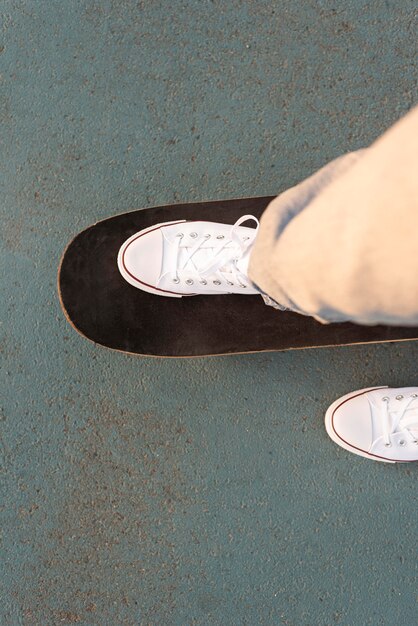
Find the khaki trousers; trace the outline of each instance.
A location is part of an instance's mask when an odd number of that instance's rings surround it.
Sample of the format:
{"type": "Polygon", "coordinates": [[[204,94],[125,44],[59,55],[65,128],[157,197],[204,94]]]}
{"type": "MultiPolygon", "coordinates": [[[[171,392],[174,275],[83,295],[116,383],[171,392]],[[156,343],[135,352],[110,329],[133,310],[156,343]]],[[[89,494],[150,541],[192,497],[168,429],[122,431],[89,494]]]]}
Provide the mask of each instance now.
{"type": "Polygon", "coordinates": [[[418,107],[415,107],[368,148],[339,157],[298,185],[284,192],[271,202],[262,216],[259,232],[250,258],[249,277],[259,288],[279,305],[316,318],[323,322],[346,321],[368,324],[418,325],[418,107]]]}

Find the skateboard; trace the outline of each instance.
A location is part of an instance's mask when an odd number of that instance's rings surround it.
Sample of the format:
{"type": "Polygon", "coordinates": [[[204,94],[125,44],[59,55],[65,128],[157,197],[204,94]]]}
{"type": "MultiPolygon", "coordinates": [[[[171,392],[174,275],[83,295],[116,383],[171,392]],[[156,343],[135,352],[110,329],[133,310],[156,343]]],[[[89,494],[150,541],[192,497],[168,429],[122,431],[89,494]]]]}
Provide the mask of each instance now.
{"type": "Polygon", "coordinates": [[[169,205],[132,211],[100,221],[78,234],[69,244],[62,257],[58,274],[58,288],[61,305],[68,321],[79,333],[97,344],[119,351],[143,356],[166,357],[194,357],[275,351],[313,347],[325,347],[418,339],[418,327],[362,326],[350,323],[321,324],[312,318],[295,313],[279,311],[265,304],[260,295],[202,295],[179,298],[163,297],[144,292],[125,281],[117,267],[118,252],[122,244],[138,231],[160,223],[179,220],[201,220],[232,224],[244,214],[251,214],[259,218],[273,197],[269,196],[195,203],[169,205]]]}

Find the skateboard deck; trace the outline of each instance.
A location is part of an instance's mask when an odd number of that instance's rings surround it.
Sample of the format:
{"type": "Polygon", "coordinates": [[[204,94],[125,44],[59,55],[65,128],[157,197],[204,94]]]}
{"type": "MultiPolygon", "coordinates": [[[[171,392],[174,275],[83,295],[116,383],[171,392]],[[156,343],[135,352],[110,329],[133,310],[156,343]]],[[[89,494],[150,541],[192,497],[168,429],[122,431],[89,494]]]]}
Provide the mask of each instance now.
{"type": "Polygon", "coordinates": [[[169,205],[133,211],[106,219],[91,226],[79,234],[72,240],[63,254],[58,275],[58,288],[61,305],[68,320],[80,334],[96,343],[115,350],[144,356],[167,357],[191,357],[232,354],[395,341],[418,339],[418,327],[364,326],[347,323],[322,324],[311,318],[296,313],[280,311],[265,305],[260,295],[214,295],[173,298],[153,295],[136,288],[124,280],[117,267],[117,257],[120,247],[130,236],[143,229],[162,222],[180,220],[201,220],[232,224],[244,214],[252,214],[259,218],[273,197],[258,197],[231,200],[169,205]]]}

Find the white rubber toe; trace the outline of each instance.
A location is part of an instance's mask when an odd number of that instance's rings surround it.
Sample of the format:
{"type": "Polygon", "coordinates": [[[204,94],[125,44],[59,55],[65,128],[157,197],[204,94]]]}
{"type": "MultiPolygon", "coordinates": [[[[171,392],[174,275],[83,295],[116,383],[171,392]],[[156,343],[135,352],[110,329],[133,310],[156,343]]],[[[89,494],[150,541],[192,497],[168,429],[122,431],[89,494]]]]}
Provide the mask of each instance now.
{"type": "MultiPolygon", "coordinates": [[[[325,424],[326,430],[330,438],[339,446],[357,455],[377,461],[391,463],[397,462],[368,453],[367,450],[362,449],[360,442],[356,441],[359,445],[351,445],[348,439],[350,439],[350,425],[336,426],[336,415],[339,409],[346,403],[365,394],[370,391],[387,388],[387,386],[380,386],[367,388],[355,391],[345,395],[336,400],[327,410],[325,416],[325,424]]],[[[359,419],[363,418],[360,414],[359,419]]]]}
{"type": "Polygon", "coordinates": [[[125,241],[119,250],[117,262],[119,270],[124,279],[133,286],[149,293],[156,295],[181,298],[183,294],[177,292],[160,289],[156,286],[160,277],[163,254],[163,239],[160,227],[183,222],[186,220],[179,220],[177,221],[154,225],[135,234],[125,241]]]}

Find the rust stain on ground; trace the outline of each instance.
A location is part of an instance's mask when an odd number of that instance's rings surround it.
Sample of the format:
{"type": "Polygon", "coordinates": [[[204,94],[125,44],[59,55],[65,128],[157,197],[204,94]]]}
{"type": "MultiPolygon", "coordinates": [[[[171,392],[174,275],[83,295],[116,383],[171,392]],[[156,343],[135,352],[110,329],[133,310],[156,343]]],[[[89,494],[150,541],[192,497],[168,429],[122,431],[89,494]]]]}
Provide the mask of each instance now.
{"type": "MultiPolygon", "coordinates": [[[[191,441],[183,424],[177,419],[162,418],[150,411],[140,416],[136,411],[123,409],[115,402],[106,398],[100,400],[92,399],[90,414],[85,416],[67,413],[65,417],[66,446],[72,449],[71,472],[66,478],[66,495],[62,509],[58,514],[55,528],[48,532],[53,547],[45,551],[44,560],[47,565],[49,582],[39,586],[37,595],[43,609],[31,609],[34,621],[46,611],[63,621],[82,621],[103,606],[102,592],[95,584],[98,571],[106,570],[117,581],[123,571],[123,577],[134,575],[136,582],[135,589],[115,588],[110,594],[114,601],[132,607],[139,593],[152,593],[150,586],[153,576],[160,576],[167,603],[174,602],[177,565],[171,536],[173,531],[171,519],[178,506],[187,504],[188,498],[184,492],[184,480],[179,465],[184,451],[191,441]],[[57,613],[49,607],[48,596],[56,595],[55,580],[63,562],[73,576],[82,576],[88,588],[82,593],[85,600],[85,612],[67,610],[57,613]],[[143,545],[143,557],[139,560],[121,556],[125,546],[133,543],[143,545]]],[[[33,513],[25,510],[24,515],[33,513]]]]}

